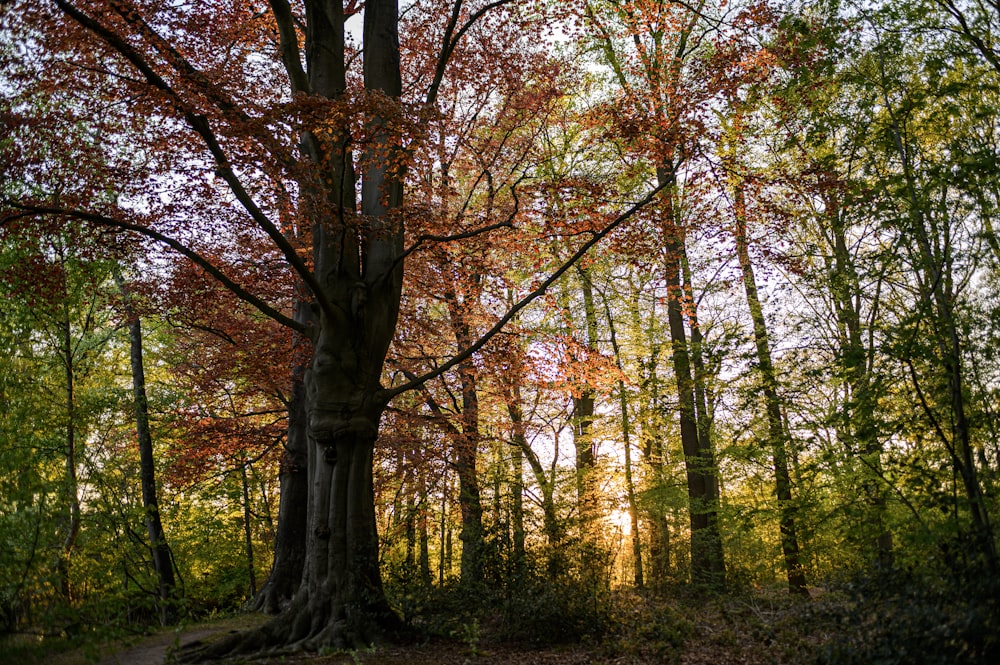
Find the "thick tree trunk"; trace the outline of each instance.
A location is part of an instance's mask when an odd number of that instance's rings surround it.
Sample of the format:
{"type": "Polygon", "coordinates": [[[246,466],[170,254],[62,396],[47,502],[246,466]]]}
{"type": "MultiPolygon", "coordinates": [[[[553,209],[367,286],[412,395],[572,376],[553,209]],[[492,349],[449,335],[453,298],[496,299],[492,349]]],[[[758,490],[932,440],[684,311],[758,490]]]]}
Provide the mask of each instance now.
{"type": "MultiPolygon", "coordinates": [[[[373,451],[385,403],[380,383],[384,359],[395,330],[402,284],[402,227],[391,213],[402,203],[402,183],[390,165],[394,143],[382,118],[371,116],[365,176],[361,184],[363,223],[354,219],[354,178],[347,129],[326,152],[320,140],[312,139],[312,153],[322,171],[333,175],[326,182],[327,199],[340,213],[336,219],[316,223],[313,232],[315,275],[324,292],[317,294],[320,303],[312,364],[304,379],[309,440],[307,462],[309,485],[305,564],[302,584],[288,611],[268,626],[281,643],[312,650],[327,646],[356,648],[392,638],[402,625],[386,601],[380,574],[374,502],[373,451]]],[[[343,14],[340,2],[324,6],[307,2],[307,58],[313,92],[336,99],[346,90],[343,14]]],[[[395,100],[401,92],[395,0],[367,1],[364,13],[364,87],[395,100]]]]}
{"type": "MultiPolygon", "coordinates": [[[[388,394],[379,385],[386,354],[395,332],[402,289],[403,222],[394,212],[402,205],[403,187],[396,153],[398,144],[385,118],[376,110],[366,120],[368,133],[361,186],[361,215],[357,216],[352,147],[349,126],[339,127],[331,137],[304,134],[303,144],[318,173],[303,182],[303,192],[317,209],[329,215],[314,221],[312,239],[318,313],[312,326],[314,349],[311,366],[304,379],[308,442],[307,453],[308,503],[305,560],[301,585],[288,609],[259,630],[189,654],[191,660],[276,647],[315,650],[325,647],[359,648],[398,637],[404,626],[386,599],[380,575],[374,501],[373,452],[388,394]]],[[[333,101],[347,92],[343,4],[306,1],[306,56],[308,83],[313,94],[333,101]]],[[[401,95],[397,25],[398,11],[396,0],[370,0],[364,5],[364,89],[394,101],[401,95]]],[[[280,26],[294,35],[294,23],[286,2],[271,2],[280,26]]],[[[293,58],[285,61],[295,88],[300,64],[293,58]]],[[[283,50],[298,49],[283,39],[283,50]]]]}

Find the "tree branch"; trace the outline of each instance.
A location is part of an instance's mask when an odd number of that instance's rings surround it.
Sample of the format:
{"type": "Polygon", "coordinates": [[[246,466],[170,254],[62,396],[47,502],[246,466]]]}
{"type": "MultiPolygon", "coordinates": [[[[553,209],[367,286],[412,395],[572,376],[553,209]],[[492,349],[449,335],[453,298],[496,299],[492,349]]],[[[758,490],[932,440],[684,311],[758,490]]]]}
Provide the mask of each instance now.
{"type": "Polygon", "coordinates": [[[510,191],[514,202],[514,208],[505,220],[484,227],[453,235],[442,235],[426,234],[419,236],[415,243],[405,250],[394,262],[387,274],[394,270],[396,266],[417,250],[425,242],[436,242],[445,243],[472,238],[502,228],[513,228],[513,220],[519,211],[519,200],[517,196],[516,188],[523,177],[511,185],[510,191]]]}
{"type": "Polygon", "coordinates": [[[304,325],[285,315],[245,289],[207,259],[177,240],[169,237],[145,226],[95,213],[85,211],[52,207],[27,205],[11,202],[6,202],[13,208],[24,211],[24,214],[10,214],[0,217],[0,228],[17,219],[43,215],[70,217],[105,226],[134,232],[147,237],[167,246],[190,260],[204,270],[238,298],[257,309],[266,316],[283,325],[304,334],[306,330],[304,325]]]}
{"type": "Polygon", "coordinates": [[[288,0],[268,0],[279,31],[279,49],[282,62],[289,77],[292,92],[310,94],[310,87],[308,78],[302,66],[297,34],[294,17],[288,0]]]}
{"type": "Polygon", "coordinates": [[[225,153],[205,116],[195,113],[183,99],[153,68],[139,52],[119,35],[106,27],[65,0],[55,0],[58,7],[79,24],[99,37],[136,67],[153,87],[164,93],[173,101],[188,124],[202,139],[217,165],[217,174],[225,180],[233,193],[252,218],[269,237],[292,267],[314,294],[318,304],[330,318],[334,316],[333,306],[313,274],[288,240],[256,204],[235,174],[225,153]]]}
{"type": "Polygon", "coordinates": [[[655,199],[659,192],[666,187],[668,183],[663,183],[654,188],[650,193],[612,221],[585,243],[537,288],[525,296],[507,311],[496,324],[471,345],[438,367],[397,387],[384,390],[381,396],[386,402],[403,393],[418,387],[427,381],[439,376],[470,357],[480,350],[522,310],[545,293],[560,277],[577,263],[589,250],[622,224],[655,199]]]}
{"type": "Polygon", "coordinates": [[[429,87],[425,100],[425,105],[430,107],[434,105],[450,59],[454,51],[464,34],[483,16],[491,10],[510,3],[515,0],[497,0],[482,7],[477,11],[455,32],[457,26],[464,0],[456,0],[445,33],[436,66],[435,74],[429,87]]]}

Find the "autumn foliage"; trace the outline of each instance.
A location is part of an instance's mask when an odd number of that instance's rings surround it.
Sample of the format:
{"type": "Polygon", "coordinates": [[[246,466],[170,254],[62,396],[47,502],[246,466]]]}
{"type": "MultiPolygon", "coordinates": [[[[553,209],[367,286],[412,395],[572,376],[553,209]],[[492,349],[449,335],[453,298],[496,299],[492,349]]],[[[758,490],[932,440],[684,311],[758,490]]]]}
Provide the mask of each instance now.
{"type": "Polygon", "coordinates": [[[879,654],[904,662],[989,662],[996,655],[997,383],[997,107],[996,15],[972,3],[942,1],[850,7],[821,2],[597,0],[315,1],[25,0],[0,3],[0,461],[0,613],[5,631],[104,639],[105,633],[246,605],[275,614],[258,628],[179,655],[188,661],[253,654],[362,649],[434,635],[465,641],[475,654],[479,639],[606,644],[609,659],[727,663],[736,651],[778,661],[869,662],[879,654]]]}

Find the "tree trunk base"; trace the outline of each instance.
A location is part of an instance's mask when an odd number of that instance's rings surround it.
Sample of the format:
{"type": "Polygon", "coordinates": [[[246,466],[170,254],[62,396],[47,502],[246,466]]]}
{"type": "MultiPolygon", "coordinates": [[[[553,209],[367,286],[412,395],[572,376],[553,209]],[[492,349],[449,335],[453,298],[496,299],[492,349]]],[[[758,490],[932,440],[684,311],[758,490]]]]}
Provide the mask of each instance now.
{"type": "Polygon", "coordinates": [[[387,604],[359,607],[357,603],[338,601],[329,594],[320,593],[307,597],[302,593],[281,613],[260,627],[246,632],[230,635],[218,641],[207,644],[197,641],[184,646],[176,656],[179,663],[199,663],[254,654],[272,656],[305,652],[317,652],[323,649],[348,650],[364,649],[375,645],[405,643],[410,641],[412,632],[387,604]]]}
{"type": "MultiPolygon", "coordinates": [[[[257,593],[246,606],[249,611],[260,612],[270,615],[277,615],[289,608],[293,599],[293,595],[287,591],[293,588],[292,582],[273,572],[272,574],[257,593]]],[[[298,582],[294,582],[296,587],[298,582]]]]}

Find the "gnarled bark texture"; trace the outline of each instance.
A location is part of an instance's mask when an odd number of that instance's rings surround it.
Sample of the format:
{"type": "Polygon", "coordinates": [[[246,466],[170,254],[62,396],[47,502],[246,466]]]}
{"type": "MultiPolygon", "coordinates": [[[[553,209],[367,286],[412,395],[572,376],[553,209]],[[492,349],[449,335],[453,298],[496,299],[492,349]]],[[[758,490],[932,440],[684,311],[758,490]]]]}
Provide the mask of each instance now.
{"type": "MultiPolygon", "coordinates": [[[[253,609],[275,615],[288,605],[299,588],[305,563],[308,495],[308,434],[304,380],[308,360],[302,347],[307,341],[300,338],[295,346],[298,353],[293,361],[291,393],[288,400],[288,423],[285,449],[281,464],[279,513],[274,545],[274,556],[270,574],[252,602],[253,609]]],[[[295,319],[307,322],[309,309],[306,303],[299,302],[295,312],[295,319]]]]}
{"type": "MultiPolygon", "coordinates": [[[[387,120],[375,109],[366,118],[367,137],[359,216],[357,212],[351,135],[346,123],[328,135],[304,134],[303,147],[314,166],[313,178],[300,184],[313,209],[321,212],[313,222],[313,255],[317,312],[311,330],[314,348],[312,362],[304,378],[307,443],[306,471],[308,486],[305,558],[301,584],[288,609],[259,630],[186,654],[189,660],[271,649],[356,648],[395,638],[403,626],[385,598],[378,563],[378,541],[374,508],[373,452],[387,396],[380,383],[385,356],[395,331],[402,288],[403,225],[396,211],[402,204],[402,174],[392,165],[398,145],[387,120]]],[[[294,37],[293,19],[288,4],[280,0],[271,3],[282,30],[282,47],[293,88],[303,86],[315,96],[334,101],[342,100],[347,89],[342,2],[305,2],[306,71],[301,72],[294,37]]],[[[389,108],[401,93],[397,27],[398,9],[396,0],[368,0],[364,10],[364,88],[380,104],[389,108]]]]}

